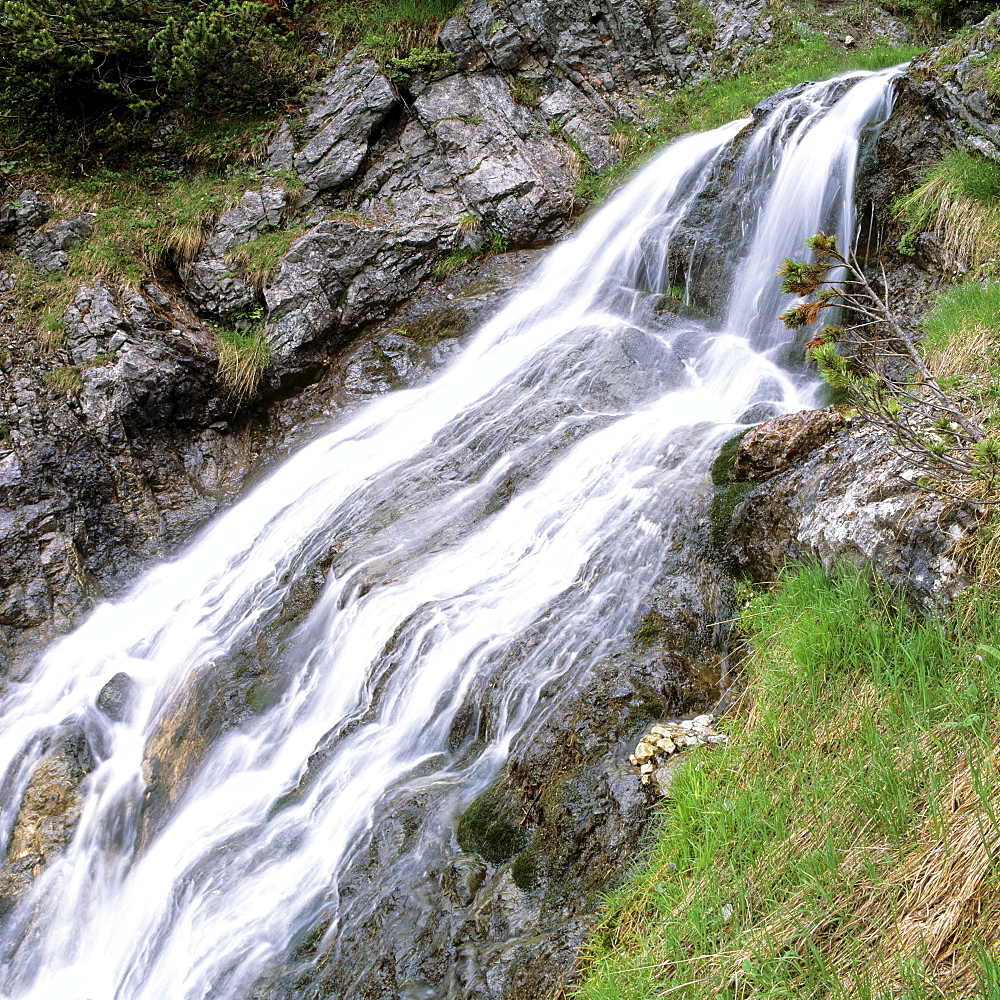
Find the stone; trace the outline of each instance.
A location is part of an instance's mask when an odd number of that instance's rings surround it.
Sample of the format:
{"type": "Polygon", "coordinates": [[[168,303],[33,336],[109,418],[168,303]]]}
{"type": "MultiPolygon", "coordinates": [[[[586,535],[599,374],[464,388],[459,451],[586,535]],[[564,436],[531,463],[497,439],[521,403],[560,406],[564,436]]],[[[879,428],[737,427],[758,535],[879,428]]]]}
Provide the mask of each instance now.
{"type": "Polygon", "coordinates": [[[115,721],[123,721],[127,715],[136,693],[136,685],[132,678],[125,672],[118,672],[103,686],[98,696],[96,704],[109,718],[115,721]]]}
{"type": "Polygon", "coordinates": [[[822,444],[847,423],[843,414],[836,406],[818,410],[805,410],[776,417],[757,425],[740,441],[730,477],[733,482],[761,481],[778,474],[822,444]]]}
{"type": "Polygon", "coordinates": [[[42,273],[50,273],[65,269],[69,261],[69,252],[86,240],[97,218],[94,213],[87,213],[74,219],[58,222],[37,230],[24,232],[15,243],[15,251],[42,273]]]}
{"type": "MultiPolygon", "coordinates": [[[[309,106],[304,125],[315,133],[304,147],[290,156],[294,170],[312,194],[338,187],[355,176],[365,158],[373,131],[398,101],[395,91],[374,60],[347,57],[323,83],[309,106]]],[[[288,169],[290,134],[280,132],[271,148],[269,165],[274,169],[288,169]]]]}
{"type": "Polygon", "coordinates": [[[756,580],[774,580],[784,565],[815,557],[829,568],[847,562],[869,569],[888,584],[906,593],[918,606],[933,611],[955,599],[967,587],[968,573],[960,553],[960,544],[974,533],[980,520],[973,506],[924,494],[908,480],[914,470],[884,432],[873,426],[862,424],[848,433],[839,434],[791,467],[755,487],[737,509],[725,547],[737,570],[756,580]]]}

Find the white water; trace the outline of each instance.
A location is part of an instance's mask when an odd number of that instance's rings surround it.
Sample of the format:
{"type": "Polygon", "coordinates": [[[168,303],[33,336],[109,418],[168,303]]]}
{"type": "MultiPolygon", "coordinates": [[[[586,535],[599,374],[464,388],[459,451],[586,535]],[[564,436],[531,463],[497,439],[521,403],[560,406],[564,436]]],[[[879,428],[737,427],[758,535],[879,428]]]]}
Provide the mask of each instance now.
{"type": "Polygon", "coordinates": [[[630,627],[675,538],[674,525],[703,510],[708,462],[751,406],[783,412],[811,405],[815,385],[779,365],[789,336],[774,319],[783,306],[775,270],[785,255],[802,255],[804,238],[822,227],[851,242],[853,172],[862,126],[886,115],[890,73],[865,75],[830,107],[842,84],[819,84],[775,110],[750,141],[736,178],[753,195],[744,256],[722,325],[657,316],[670,237],[745,121],[674,143],[572,239],[553,250],[537,274],[434,383],[383,397],[300,452],[200,536],[182,556],[150,572],[123,601],[100,607],[79,630],[53,647],[26,683],[11,687],[0,706],[0,836],[6,846],[30,771],[74,720],[87,732],[100,762],[85,782],[85,807],[74,840],[0,926],[0,996],[57,1000],[242,998],[286,956],[291,941],[323,917],[328,942],[378,904],[378,887],[341,913],[337,880],[363,851],[374,819],[405,796],[428,795],[417,843],[385,878],[417,884],[422,844],[448,844],[458,814],[495,774],[550,679],[568,679],[630,627]],[[274,651],[277,704],[217,740],[147,844],[139,846],[145,744],[193,681],[274,616],[297,579],[335,552],[321,597],[287,642],[274,651]],[[94,705],[101,688],[120,670],[134,678],[138,692],[125,722],[110,722],[94,705]],[[476,738],[449,745],[454,720],[471,703],[478,719],[476,738]],[[325,752],[291,799],[316,748],[325,752]]]}

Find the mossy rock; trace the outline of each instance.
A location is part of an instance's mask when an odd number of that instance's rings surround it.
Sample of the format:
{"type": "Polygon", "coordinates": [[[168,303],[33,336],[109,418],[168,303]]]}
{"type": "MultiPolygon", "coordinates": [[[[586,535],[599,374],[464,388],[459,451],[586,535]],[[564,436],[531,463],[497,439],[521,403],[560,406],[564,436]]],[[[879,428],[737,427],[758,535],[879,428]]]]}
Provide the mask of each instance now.
{"type": "Polygon", "coordinates": [[[713,484],[718,487],[728,486],[733,482],[731,475],[740,443],[749,432],[751,428],[747,428],[735,434],[726,440],[721,447],[719,452],[712,464],[710,471],[713,484]]]}
{"type": "Polygon", "coordinates": [[[736,509],[755,487],[754,483],[745,482],[726,485],[716,491],[710,509],[711,535],[712,544],[716,549],[721,550],[725,543],[736,509]]]}
{"type": "Polygon", "coordinates": [[[421,346],[432,347],[443,339],[460,337],[467,333],[471,325],[471,319],[466,311],[456,306],[447,306],[433,311],[408,325],[405,330],[406,335],[421,346]]]}
{"type": "Polygon", "coordinates": [[[514,859],[511,865],[511,875],[516,886],[527,893],[537,887],[539,881],[538,860],[536,849],[532,846],[518,854],[514,859]]]}
{"type": "Polygon", "coordinates": [[[481,794],[465,811],[459,821],[457,832],[458,844],[466,851],[478,854],[491,863],[501,864],[521,851],[527,846],[527,832],[518,819],[518,803],[503,787],[494,785],[481,794]]]}

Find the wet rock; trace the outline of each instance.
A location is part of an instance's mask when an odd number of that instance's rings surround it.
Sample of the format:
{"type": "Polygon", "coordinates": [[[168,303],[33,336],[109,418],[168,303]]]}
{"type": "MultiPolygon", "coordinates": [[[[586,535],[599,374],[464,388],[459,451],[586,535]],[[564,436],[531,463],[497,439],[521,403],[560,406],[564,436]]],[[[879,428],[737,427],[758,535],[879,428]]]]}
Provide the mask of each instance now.
{"type": "Polygon", "coordinates": [[[24,789],[8,844],[5,863],[0,869],[0,913],[10,908],[31,886],[38,875],[52,858],[63,851],[72,837],[80,818],[83,804],[82,782],[95,764],[82,733],[75,732],[67,735],[59,749],[45,757],[34,767],[24,789]]]}
{"type": "Polygon", "coordinates": [[[117,672],[102,688],[97,699],[97,705],[111,720],[120,721],[124,720],[131,706],[135,693],[135,684],[131,677],[124,672],[117,672]]]}
{"type": "Polygon", "coordinates": [[[759,581],[774,580],[786,563],[817,557],[829,568],[846,561],[865,567],[889,584],[907,594],[919,605],[931,611],[951,601],[966,587],[969,580],[958,548],[978,528],[978,516],[971,506],[929,496],[912,485],[921,474],[899,455],[886,435],[868,424],[839,434],[792,467],[755,487],[737,510],[726,547],[738,570],[759,581]]]}
{"type": "Polygon", "coordinates": [[[822,410],[805,410],[776,417],[759,424],[740,440],[729,479],[734,482],[762,481],[780,473],[828,440],[830,436],[845,425],[846,421],[840,409],[832,406],[822,410]]]}

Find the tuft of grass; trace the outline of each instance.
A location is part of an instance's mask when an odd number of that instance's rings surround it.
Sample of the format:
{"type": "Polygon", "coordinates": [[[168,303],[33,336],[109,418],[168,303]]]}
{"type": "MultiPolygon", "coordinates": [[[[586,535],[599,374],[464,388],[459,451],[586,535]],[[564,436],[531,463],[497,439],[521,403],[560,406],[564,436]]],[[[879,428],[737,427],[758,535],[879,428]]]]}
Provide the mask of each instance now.
{"type": "Polygon", "coordinates": [[[485,241],[478,247],[458,248],[443,256],[437,263],[434,269],[434,275],[439,278],[446,278],[474,260],[483,259],[506,252],[508,246],[504,236],[493,229],[487,231],[485,241]]]}
{"type": "Polygon", "coordinates": [[[286,229],[276,229],[261,233],[253,240],[237,247],[227,255],[227,259],[236,266],[241,274],[260,292],[294,242],[307,231],[306,225],[297,225],[286,229]]]}
{"type": "Polygon", "coordinates": [[[730,743],[693,752],[678,768],[654,843],[628,883],[608,898],[604,919],[590,941],[579,997],[595,1000],[643,1000],[666,996],[698,1000],[726,996],[749,1000],[830,1000],[981,996],[981,984],[995,978],[1000,940],[1000,777],[994,748],[1000,732],[1000,618],[995,596],[976,593],[963,620],[923,620],[852,568],[830,575],[814,564],[790,571],[779,588],[752,597],[741,622],[752,634],[753,648],[744,665],[746,687],[737,715],[724,721],[730,743]]]}
{"type": "Polygon", "coordinates": [[[460,5],[459,0],[345,0],[341,3],[319,5],[312,27],[330,34],[338,51],[342,53],[356,46],[376,57],[383,65],[391,68],[392,61],[405,61],[415,52],[434,50],[441,27],[460,5]]]}
{"type": "Polygon", "coordinates": [[[235,326],[214,326],[218,356],[217,376],[220,382],[231,395],[242,401],[250,399],[256,391],[271,356],[270,346],[264,338],[262,326],[256,325],[248,329],[241,329],[235,326]]]}
{"type": "Polygon", "coordinates": [[[955,269],[980,274],[996,274],[1000,265],[1000,164],[963,151],[955,150],[947,154],[915,191],[898,199],[894,206],[894,214],[909,221],[909,229],[900,242],[905,246],[907,239],[923,229],[933,230],[939,237],[945,250],[947,265],[955,269]]]}
{"type": "Polygon", "coordinates": [[[79,392],[84,387],[81,372],[89,368],[102,366],[113,360],[114,354],[102,353],[78,365],[66,366],[56,366],[44,374],[44,381],[49,387],[66,394],[79,392]]]}
{"type": "Polygon", "coordinates": [[[514,102],[522,106],[532,108],[537,107],[541,99],[542,93],[542,82],[539,78],[519,76],[512,81],[510,88],[512,98],[514,102]]]}

